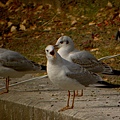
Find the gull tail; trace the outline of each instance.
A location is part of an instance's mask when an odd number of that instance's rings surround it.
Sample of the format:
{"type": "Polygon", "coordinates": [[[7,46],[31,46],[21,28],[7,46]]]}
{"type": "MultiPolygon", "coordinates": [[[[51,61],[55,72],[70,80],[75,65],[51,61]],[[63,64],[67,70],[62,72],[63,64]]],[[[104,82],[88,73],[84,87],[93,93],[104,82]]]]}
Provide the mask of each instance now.
{"type": "Polygon", "coordinates": [[[47,67],[43,65],[41,65],[41,70],[45,70],[46,72],[47,67]]]}
{"type": "Polygon", "coordinates": [[[36,70],[40,71],[38,70],[42,71],[46,71],[47,67],[43,65],[37,63],[33,61],[31,61],[35,68],[35,70],[36,70]]]}
{"type": "Polygon", "coordinates": [[[102,74],[111,75],[120,75],[120,70],[115,70],[111,67],[108,65],[104,63],[101,64],[104,66],[104,72],[103,70],[102,74]]]}
{"type": "Polygon", "coordinates": [[[112,72],[113,70],[110,66],[104,63],[101,64],[104,66],[104,72],[103,70],[102,74],[108,74],[112,72]]]}
{"type": "Polygon", "coordinates": [[[109,83],[106,81],[98,81],[96,85],[94,86],[101,88],[119,88],[120,86],[119,84],[115,84],[109,83]]]}
{"type": "Polygon", "coordinates": [[[120,70],[113,70],[110,72],[104,72],[101,74],[112,75],[118,75],[119,77],[120,73],[120,70]]]}

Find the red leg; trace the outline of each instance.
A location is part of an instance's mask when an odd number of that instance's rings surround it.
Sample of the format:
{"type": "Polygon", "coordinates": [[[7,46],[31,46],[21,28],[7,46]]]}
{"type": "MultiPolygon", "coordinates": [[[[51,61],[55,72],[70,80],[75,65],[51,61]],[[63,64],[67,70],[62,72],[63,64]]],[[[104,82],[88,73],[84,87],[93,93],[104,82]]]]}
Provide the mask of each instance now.
{"type": "Polygon", "coordinates": [[[62,108],[63,109],[58,110],[60,111],[58,112],[63,111],[70,109],[73,109],[74,105],[75,94],[75,90],[73,96],[72,106],[70,108],[69,104],[70,96],[70,91],[68,89],[68,97],[67,106],[62,108]]]}
{"type": "Polygon", "coordinates": [[[75,95],[75,96],[79,97],[83,96],[83,90],[82,88],[81,93],[79,96],[78,91],[77,89],[75,95]]]}
{"type": "Polygon", "coordinates": [[[6,78],[6,93],[10,92],[9,91],[9,80],[10,82],[9,78],[10,77],[6,78]]]}
{"type": "Polygon", "coordinates": [[[9,77],[7,77],[6,80],[6,89],[4,91],[0,92],[0,95],[6,93],[10,92],[9,91],[9,77]]]}
{"type": "Polygon", "coordinates": [[[71,109],[73,109],[74,105],[75,95],[75,91],[73,91],[73,99],[71,109]]]}
{"type": "Polygon", "coordinates": [[[68,95],[67,106],[65,107],[69,107],[69,103],[70,97],[70,91],[68,89],[68,95]]]}

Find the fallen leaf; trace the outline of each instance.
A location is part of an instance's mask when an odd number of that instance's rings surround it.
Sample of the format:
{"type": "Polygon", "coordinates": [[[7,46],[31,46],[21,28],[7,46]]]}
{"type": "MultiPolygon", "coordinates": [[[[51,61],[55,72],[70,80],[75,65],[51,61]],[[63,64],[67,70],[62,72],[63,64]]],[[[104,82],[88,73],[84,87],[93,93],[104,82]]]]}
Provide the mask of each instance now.
{"type": "Polygon", "coordinates": [[[0,3],[0,7],[5,7],[5,6],[1,1],[0,3]]]}
{"type": "Polygon", "coordinates": [[[13,0],[9,0],[6,2],[6,6],[9,6],[12,1],[13,3],[13,0]]]}
{"type": "Polygon", "coordinates": [[[82,14],[81,18],[87,19],[89,17],[87,17],[83,15],[82,14]]]}
{"type": "Polygon", "coordinates": [[[22,23],[22,24],[26,24],[27,20],[25,18],[22,23]]]}
{"type": "Polygon", "coordinates": [[[98,37],[94,37],[93,41],[94,40],[95,41],[99,41],[99,38],[98,37]]]}
{"type": "Polygon", "coordinates": [[[43,5],[41,5],[37,7],[37,10],[42,10],[43,9],[43,5]]]}
{"type": "Polygon", "coordinates": [[[21,30],[25,31],[26,29],[26,27],[22,24],[20,24],[20,30],[21,30]]]}
{"type": "Polygon", "coordinates": [[[93,21],[89,23],[89,26],[94,25],[95,25],[95,21],[94,23],[93,21]]]}
{"type": "Polygon", "coordinates": [[[120,50],[120,46],[118,46],[114,48],[117,50],[120,50]]]}
{"type": "Polygon", "coordinates": [[[104,21],[105,25],[109,25],[108,21],[104,20],[106,21],[104,21]]]}
{"type": "Polygon", "coordinates": [[[32,26],[30,26],[31,31],[32,30],[35,30],[37,26],[35,24],[32,26]]]}
{"type": "Polygon", "coordinates": [[[12,26],[10,30],[10,32],[15,32],[17,27],[16,26],[12,26]]]}
{"type": "Polygon", "coordinates": [[[10,27],[13,23],[9,21],[8,23],[8,27],[10,27]]]}
{"type": "Polygon", "coordinates": [[[112,3],[109,1],[108,0],[107,7],[111,7],[109,8],[113,7],[112,3]]]}
{"type": "Polygon", "coordinates": [[[72,26],[76,24],[77,22],[77,20],[73,20],[71,23],[72,26]]]}
{"type": "Polygon", "coordinates": [[[111,62],[114,62],[115,60],[116,59],[113,58],[109,59],[111,62]]]}
{"type": "Polygon", "coordinates": [[[120,14],[118,15],[119,17],[120,19],[120,14]]]}
{"type": "Polygon", "coordinates": [[[91,52],[98,51],[100,49],[98,48],[94,48],[90,50],[91,52]]]}
{"type": "Polygon", "coordinates": [[[51,27],[48,27],[43,30],[47,31],[50,31],[51,29],[51,27]]]}
{"type": "Polygon", "coordinates": [[[101,15],[101,13],[97,13],[97,15],[95,16],[100,17],[101,15]]]}
{"type": "Polygon", "coordinates": [[[1,20],[0,19],[0,24],[3,25],[5,24],[5,21],[1,20]]]}
{"type": "Polygon", "coordinates": [[[72,27],[67,31],[72,30],[76,30],[77,28],[76,27],[72,27]]]}

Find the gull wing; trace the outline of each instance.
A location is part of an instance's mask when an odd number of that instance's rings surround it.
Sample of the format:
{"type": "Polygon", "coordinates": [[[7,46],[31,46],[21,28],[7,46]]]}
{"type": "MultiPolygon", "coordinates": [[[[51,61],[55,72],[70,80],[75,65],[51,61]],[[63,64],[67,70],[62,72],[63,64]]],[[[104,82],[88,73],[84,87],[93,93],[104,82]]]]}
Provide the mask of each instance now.
{"type": "Polygon", "coordinates": [[[100,81],[103,79],[101,77],[94,73],[89,71],[88,70],[84,68],[80,65],[70,62],[66,61],[68,62],[64,62],[65,66],[67,67],[66,76],[72,79],[75,79],[76,80],[81,84],[85,86],[88,86],[90,84],[97,83],[95,82],[100,81]]]}
{"type": "Polygon", "coordinates": [[[97,83],[97,81],[101,81],[101,78],[96,74],[85,70],[82,72],[77,72],[79,71],[73,72],[68,72],[67,71],[66,76],[72,79],[75,79],[76,80],[81,84],[85,86],[89,86],[87,85],[97,83]]]}
{"type": "Polygon", "coordinates": [[[80,52],[76,52],[72,54],[70,54],[70,57],[73,62],[77,64],[82,65],[82,66],[90,71],[97,73],[101,72],[105,69],[102,62],[98,61],[92,54],[87,51],[78,51],[80,52]]]}
{"type": "Polygon", "coordinates": [[[19,53],[17,52],[16,52],[9,50],[2,50],[5,52],[0,52],[0,62],[2,66],[6,67],[11,68],[18,71],[29,71],[34,70],[34,65],[31,61],[27,59],[19,53]]]}

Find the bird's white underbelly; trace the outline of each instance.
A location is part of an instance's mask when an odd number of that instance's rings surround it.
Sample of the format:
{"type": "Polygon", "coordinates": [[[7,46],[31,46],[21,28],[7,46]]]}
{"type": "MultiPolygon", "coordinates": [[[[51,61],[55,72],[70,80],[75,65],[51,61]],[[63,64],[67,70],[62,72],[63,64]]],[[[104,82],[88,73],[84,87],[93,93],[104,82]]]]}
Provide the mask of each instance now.
{"type": "Polygon", "coordinates": [[[85,88],[83,85],[78,82],[77,81],[77,80],[69,78],[66,76],[65,76],[64,72],[59,73],[55,72],[53,74],[50,70],[50,74],[48,71],[49,80],[50,79],[54,85],[62,89],[67,90],[80,90],[85,88]]]}

